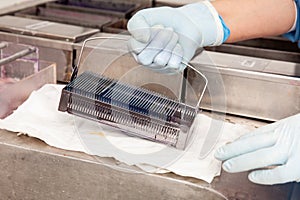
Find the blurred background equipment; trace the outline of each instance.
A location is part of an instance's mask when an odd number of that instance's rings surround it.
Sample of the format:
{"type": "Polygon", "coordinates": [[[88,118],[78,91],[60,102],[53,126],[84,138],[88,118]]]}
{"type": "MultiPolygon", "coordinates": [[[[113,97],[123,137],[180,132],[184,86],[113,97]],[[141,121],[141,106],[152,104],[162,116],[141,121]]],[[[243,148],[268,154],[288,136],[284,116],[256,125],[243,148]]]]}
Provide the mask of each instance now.
{"type": "Polygon", "coordinates": [[[0,119],[4,118],[10,114],[20,105],[27,99],[32,91],[37,89],[47,83],[56,83],[56,68],[55,64],[39,60],[38,51],[36,47],[25,45],[16,44],[7,42],[0,42],[0,58],[0,67],[1,71],[0,76],[0,119]]]}
{"type": "Polygon", "coordinates": [[[104,30],[107,32],[118,33],[126,31],[127,20],[137,11],[143,8],[152,6],[152,1],[148,0],[127,1],[117,0],[112,1],[102,0],[94,0],[84,1],[78,0],[42,1],[38,2],[26,1],[19,1],[21,6],[16,6],[12,3],[2,15],[8,14],[11,16],[4,16],[0,17],[0,36],[3,40],[36,46],[39,48],[40,59],[57,63],[57,80],[60,82],[68,82],[70,79],[73,65],[74,66],[77,52],[73,49],[73,45],[81,41],[94,34],[104,30]],[[24,5],[26,3],[27,7],[24,5]]]}

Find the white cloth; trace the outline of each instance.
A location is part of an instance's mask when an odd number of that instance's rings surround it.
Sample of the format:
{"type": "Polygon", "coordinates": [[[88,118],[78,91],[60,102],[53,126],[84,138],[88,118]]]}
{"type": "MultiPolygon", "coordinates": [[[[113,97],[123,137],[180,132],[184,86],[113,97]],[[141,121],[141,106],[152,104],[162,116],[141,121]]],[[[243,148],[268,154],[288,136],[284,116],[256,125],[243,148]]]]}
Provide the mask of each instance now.
{"type": "Polygon", "coordinates": [[[20,132],[39,139],[45,141],[48,145],[63,149],[83,152],[104,157],[113,157],[118,160],[129,165],[135,165],[148,172],[157,173],[164,173],[170,171],[182,176],[198,178],[210,183],[214,177],[219,175],[221,170],[221,162],[214,158],[214,149],[228,142],[233,140],[249,131],[250,127],[228,123],[222,123],[223,128],[220,136],[213,150],[204,158],[200,158],[200,150],[207,141],[207,135],[213,124],[213,119],[202,114],[198,115],[195,122],[194,133],[196,136],[189,148],[185,151],[181,151],[171,147],[156,143],[150,141],[128,136],[119,131],[92,121],[73,116],[67,113],[59,112],[58,107],[61,91],[64,86],[56,85],[45,85],[44,87],[32,93],[28,100],[23,103],[14,113],[3,120],[0,120],[0,128],[15,132],[20,132]]]}

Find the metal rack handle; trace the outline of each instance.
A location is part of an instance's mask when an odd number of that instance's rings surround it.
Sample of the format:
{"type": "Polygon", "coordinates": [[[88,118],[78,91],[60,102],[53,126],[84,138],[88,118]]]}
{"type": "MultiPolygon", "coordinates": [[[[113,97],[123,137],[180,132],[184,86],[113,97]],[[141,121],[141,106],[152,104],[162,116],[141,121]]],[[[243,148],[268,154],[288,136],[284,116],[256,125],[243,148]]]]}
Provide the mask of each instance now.
{"type": "MultiPolygon", "coordinates": [[[[72,81],[77,77],[79,66],[80,63],[82,58],[83,50],[85,47],[87,42],[94,40],[105,39],[112,39],[117,40],[128,41],[128,39],[119,37],[112,37],[98,36],[100,37],[95,37],[89,38],[84,40],[83,45],[82,45],[78,60],[77,65],[74,66],[73,71],[71,78],[71,82],[72,81]]],[[[197,108],[199,108],[201,101],[205,92],[207,88],[208,82],[208,80],[205,75],[198,70],[190,64],[186,62],[182,61],[181,63],[185,65],[194,71],[198,74],[205,80],[205,84],[198,101],[196,107],[197,108]]]]}

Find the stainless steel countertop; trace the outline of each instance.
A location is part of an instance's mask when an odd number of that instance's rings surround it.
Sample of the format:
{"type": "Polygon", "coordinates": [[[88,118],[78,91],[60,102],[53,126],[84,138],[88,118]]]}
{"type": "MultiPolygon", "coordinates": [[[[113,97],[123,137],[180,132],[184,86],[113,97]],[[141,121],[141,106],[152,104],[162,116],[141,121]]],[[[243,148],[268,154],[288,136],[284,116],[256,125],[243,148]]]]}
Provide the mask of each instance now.
{"type": "Polygon", "coordinates": [[[45,3],[54,1],[56,0],[2,0],[0,3],[0,15],[7,14],[5,13],[10,13],[26,8],[33,6],[34,6],[45,3]]]}
{"type": "MultiPolygon", "coordinates": [[[[214,179],[213,184],[207,184],[206,182],[192,178],[182,177],[171,173],[160,175],[145,173],[132,173],[122,170],[117,170],[116,167],[123,164],[111,158],[101,158],[92,156],[82,153],[63,150],[51,147],[39,140],[25,136],[17,136],[17,134],[0,129],[0,154],[1,158],[0,163],[1,168],[0,173],[0,189],[1,197],[8,199],[198,199],[203,199],[208,200],[217,199],[266,199],[287,200],[292,190],[293,184],[288,184],[273,186],[263,186],[254,184],[248,181],[247,177],[247,173],[229,174],[222,171],[221,176],[214,179]]],[[[233,123],[239,123],[254,126],[262,126],[264,122],[231,116],[227,116],[226,121],[233,123]]],[[[130,166],[125,166],[128,170],[137,168],[130,166]]]]}

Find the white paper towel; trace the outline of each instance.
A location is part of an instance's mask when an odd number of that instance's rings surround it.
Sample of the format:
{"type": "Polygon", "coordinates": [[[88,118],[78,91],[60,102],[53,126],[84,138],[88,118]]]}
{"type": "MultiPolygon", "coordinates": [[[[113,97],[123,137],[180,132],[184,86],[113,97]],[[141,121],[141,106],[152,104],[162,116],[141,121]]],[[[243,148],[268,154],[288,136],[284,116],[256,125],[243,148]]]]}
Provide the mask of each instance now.
{"type": "Polygon", "coordinates": [[[0,121],[0,128],[15,132],[25,133],[32,137],[38,138],[44,141],[49,145],[59,148],[69,150],[79,151],[103,157],[112,157],[129,165],[135,165],[148,172],[157,173],[164,173],[170,171],[183,176],[198,178],[210,183],[214,177],[219,175],[221,170],[221,162],[215,159],[213,155],[216,148],[228,142],[233,140],[249,131],[250,127],[222,122],[210,118],[202,114],[198,115],[195,122],[194,133],[194,140],[187,150],[183,151],[150,141],[128,136],[119,131],[92,121],[73,116],[69,114],[57,111],[61,92],[63,86],[49,84],[32,93],[28,100],[21,105],[14,113],[5,119],[0,121]],[[222,124],[221,134],[216,143],[213,150],[205,157],[199,157],[202,146],[207,140],[214,124],[222,124]]]}

